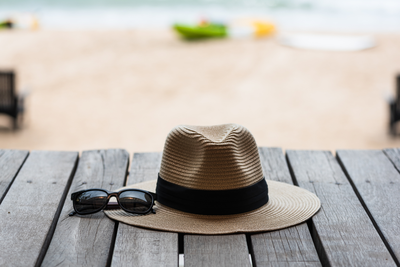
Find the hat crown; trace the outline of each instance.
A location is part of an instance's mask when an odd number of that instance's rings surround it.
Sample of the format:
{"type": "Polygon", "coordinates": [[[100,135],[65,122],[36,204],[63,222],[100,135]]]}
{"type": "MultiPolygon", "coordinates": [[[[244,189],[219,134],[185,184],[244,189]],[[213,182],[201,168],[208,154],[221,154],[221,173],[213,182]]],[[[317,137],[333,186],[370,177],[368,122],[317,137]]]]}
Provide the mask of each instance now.
{"type": "Polygon", "coordinates": [[[193,126],[183,125],[175,127],[169,134],[166,140],[160,170],[160,177],[169,182],[188,188],[202,190],[226,190],[242,188],[252,185],[263,179],[262,169],[257,146],[253,136],[245,127],[235,124],[223,124],[225,125],[207,126],[193,126]]]}

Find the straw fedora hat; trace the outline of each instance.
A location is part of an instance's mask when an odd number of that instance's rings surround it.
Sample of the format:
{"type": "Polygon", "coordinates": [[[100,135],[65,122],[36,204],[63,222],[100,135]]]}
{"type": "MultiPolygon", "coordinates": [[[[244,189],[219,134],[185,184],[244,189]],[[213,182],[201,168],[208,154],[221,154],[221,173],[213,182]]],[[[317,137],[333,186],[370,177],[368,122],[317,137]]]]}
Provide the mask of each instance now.
{"type": "Polygon", "coordinates": [[[201,234],[222,234],[242,232],[256,232],[276,230],[299,224],[314,215],[320,209],[320,202],[317,196],[306,190],[289,184],[273,181],[265,180],[256,143],[251,133],[245,127],[235,124],[227,124],[215,126],[177,126],[169,134],[165,143],[158,179],[125,187],[142,189],[158,193],[155,208],[156,214],[139,215],[131,214],[121,210],[105,210],[106,215],[112,219],[131,225],[166,231],[201,234]]]}

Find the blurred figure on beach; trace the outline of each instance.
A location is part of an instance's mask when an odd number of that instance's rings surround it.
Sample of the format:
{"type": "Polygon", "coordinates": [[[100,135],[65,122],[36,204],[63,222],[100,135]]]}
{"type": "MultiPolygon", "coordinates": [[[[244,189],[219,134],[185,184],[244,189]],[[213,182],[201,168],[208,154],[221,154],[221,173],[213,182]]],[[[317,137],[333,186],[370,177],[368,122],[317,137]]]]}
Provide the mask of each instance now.
{"type": "Polygon", "coordinates": [[[9,29],[13,27],[13,23],[12,20],[8,19],[5,20],[1,21],[0,22],[0,28],[7,28],[9,29]]]}
{"type": "Polygon", "coordinates": [[[29,14],[21,14],[17,15],[14,15],[13,18],[10,18],[0,21],[0,29],[10,29],[14,28],[23,29],[28,29],[35,30],[39,29],[39,22],[37,18],[33,15],[29,14]]]}

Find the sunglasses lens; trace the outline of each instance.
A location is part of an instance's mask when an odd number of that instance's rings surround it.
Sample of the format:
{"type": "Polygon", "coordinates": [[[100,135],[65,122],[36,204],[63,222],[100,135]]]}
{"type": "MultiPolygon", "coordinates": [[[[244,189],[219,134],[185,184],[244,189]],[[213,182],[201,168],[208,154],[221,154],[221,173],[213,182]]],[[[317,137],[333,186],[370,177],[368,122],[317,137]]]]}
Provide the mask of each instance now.
{"type": "Polygon", "coordinates": [[[108,194],[106,192],[95,190],[90,190],[92,191],[87,191],[82,193],[77,196],[74,202],[74,204],[76,211],[83,214],[87,214],[96,212],[100,210],[106,205],[107,201],[108,194]]]}
{"type": "Polygon", "coordinates": [[[129,190],[130,191],[125,191],[119,194],[119,201],[121,206],[128,211],[136,213],[145,213],[149,211],[151,209],[152,205],[152,197],[150,194],[143,192],[139,191],[129,190]]]}

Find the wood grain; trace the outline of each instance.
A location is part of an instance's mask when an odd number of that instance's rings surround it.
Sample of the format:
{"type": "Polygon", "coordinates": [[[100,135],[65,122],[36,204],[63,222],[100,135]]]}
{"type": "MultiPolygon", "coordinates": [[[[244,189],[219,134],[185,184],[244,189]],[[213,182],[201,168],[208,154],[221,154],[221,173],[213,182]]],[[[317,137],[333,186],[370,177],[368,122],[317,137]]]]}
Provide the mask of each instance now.
{"type": "Polygon", "coordinates": [[[114,251],[112,262],[112,266],[178,266],[178,235],[173,233],[157,231],[135,227],[121,223],[120,222],[118,229],[114,251]]]}
{"type": "Polygon", "coordinates": [[[145,181],[156,179],[158,178],[158,174],[161,162],[162,153],[155,152],[151,153],[134,153],[131,165],[130,176],[132,181],[129,181],[128,184],[144,182],[145,181]]]}
{"type": "Polygon", "coordinates": [[[368,211],[387,242],[390,249],[399,267],[400,251],[400,175],[393,163],[398,166],[399,162],[399,149],[385,150],[386,154],[382,151],[378,150],[358,151],[341,150],[337,152],[338,158],[346,171],[368,211]]]}
{"type": "Polygon", "coordinates": [[[43,256],[48,246],[62,206],[60,204],[65,198],[70,181],[74,172],[78,156],[77,152],[63,152],[33,151],[27,159],[0,206],[0,266],[29,266],[40,265],[43,256]]]}
{"type": "Polygon", "coordinates": [[[398,148],[393,148],[391,149],[384,149],[383,151],[389,159],[394,165],[396,169],[400,172],[400,149],[398,148]]]}
{"type": "MultiPolygon", "coordinates": [[[[178,234],[174,233],[160,232],[136,227],[120,223],[118,228],[112,260],[112,266],[174,266],[178,266],[178,234]]],[[[156,179],[160,165],[161,153],[135,153],[133,157],[129,179],[127,184],[131,184],[156,179]]]]}
{"type": "Polygon", "coordinates": [[[90,215],[80,216],[76,215],[71,217],[68,214],[74,209],[70,197],[71,193],[81,190],[92,188],[101,188],[113,191],[123,186],[125,182],[129,161],[129,154],[124,150],[102,150],[84,151],[81,156],[76,174],[73,180],[66,200],[64,204],[58,224],[49,248],[43,262],[42,266],[106,266],[114,234],[115,222],[106,217],[104,213],[100,212],[90,215]]]}
{"type": "Polygon", "coordinates": [[[287,151],[287,155],[291,169],[300,187],[302,187],[314,193],[320,198],[322,205],[321,209],[312,219],[312,225],[315,243],[323,265],[338,266],[394,266],[396,265],[381,239],[343,172],[338,163],[331,153],[326,151],[287,151]]]}
{"type": "Polygon", "coordinates": [[[191,235],[184,235],[184,256],[185,266],[191,267],[194,266],[235,266],[250,266],[249,252],[247,246],[246,237],[243,233],[238,235],[225,235],[213,236],[191,235]]]}
{"type": "Polygon", "coordinates": [[[27,157],[28,155],[28,151],[14,150],[0,150],[0,205],[15,178],[27,157]]]}
{"type": "MultiPolygon", "coordinates": [[[[321,266],[310,232],[306,223],[305,223],[285,229],[261,234],[251,235],[252,249],[254,255],[253,260],[256,266],[321,266]]],[[[293,184],[291,176],[283,153],[280,148],[259,148],[261,162],[264,174],[267,180],[273,180],[293,184]]]]}

